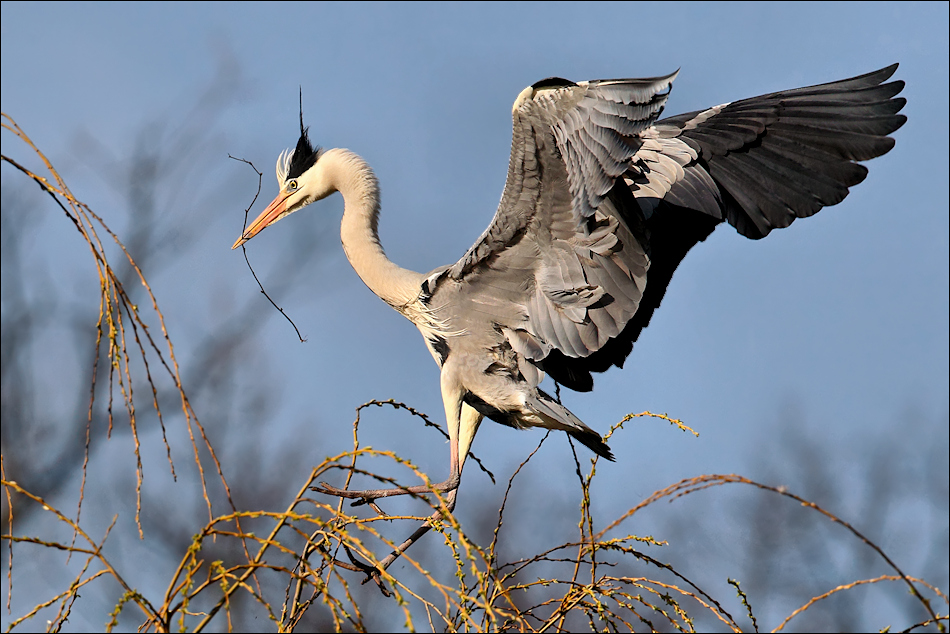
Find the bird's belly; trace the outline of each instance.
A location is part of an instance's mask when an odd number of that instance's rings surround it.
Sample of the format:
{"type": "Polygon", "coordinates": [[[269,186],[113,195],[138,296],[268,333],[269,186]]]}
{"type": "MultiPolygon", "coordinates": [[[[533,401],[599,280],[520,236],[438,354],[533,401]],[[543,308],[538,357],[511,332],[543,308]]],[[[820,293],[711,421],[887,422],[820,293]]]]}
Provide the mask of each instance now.
{"type": "Polygon", "coordinates": [[[466,349],[465,342],[458,342],[458,347],[453,346],[449,356],[450,371],[454,373],[463,391],[465,401],[484,415],[500,423],[519,428],[536,424],[532,419],[533,413],[525,407],[527,392],[534,390],[521,376],[513,351],[505,344],[487,348],[479,347],[475,350],[466,349]]]}

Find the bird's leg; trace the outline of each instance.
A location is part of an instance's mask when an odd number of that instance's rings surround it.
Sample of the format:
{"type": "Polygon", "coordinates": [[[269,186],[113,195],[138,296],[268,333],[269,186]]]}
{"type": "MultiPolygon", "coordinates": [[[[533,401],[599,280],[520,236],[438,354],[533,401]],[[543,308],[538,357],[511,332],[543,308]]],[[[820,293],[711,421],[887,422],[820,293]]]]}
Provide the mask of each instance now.
{"type": "Polygon", "coordinates": [[[435,491],[446,493],[456,490],[459,486],[461,469],[482,418],[478,412],[462,402],[462,388],[452,379],[453,373],[447,368],[443,368],[442,379],[442,390],[450,442],[450,475],[445,481],[430,485],[360,490],[350,490],[340,489],[324,482],[312,489],[318,492],[354,500],[352,506],[371,504],[380,498],[411,494],[416,495],[424,495],[435,491]]]}
{"type": "MultiPolygon", "coordinates": [[[[389,554],[386,558],[382,560],[374,571],[368,575],[367,582],[370,578],[374,578],[380,584],[379,576],[380,572],[387,569],[401,554],[430,530],[433,522],[441,519],[443,514],[441,509],[437,509],[430,516],[414,533],[389,554]]],[[[457,496],[457,489],[449,491],[445,501],[446,505],[446,510],[450,513],[454,510],[457,496]]]]}
{"type": "Polygon", "coordinates": [[[484,416],[468,405],[463,403],[461,409],[460,423],[457,444],[457,450],[458,472],[461,473],[476,433],[484,416]]]}
{"type": "MultiPolygon", "coordinates": [[[[445,386],[443,381],[443,394],[449,427],[452,474],[459,480],[464,463],[476,432],[483,418],[481,414],[466,404],[459,402],[459,408],[450,410],[451,402],[445,398],[445,386]]],[[[408,538],[383,559],[373,571],[367,571],[367,577],[363,583],[371,579],[386,593],[382,583],[380,573],[388,568],[401,554],[430,530],[433,522],[441,519],[443,515],[442,509],[436,509],[424,523],[408,538]]],[[[457,487],[449,490],[445,500],[446,511],[450,513],[454,510],[457,496],[457,487]]]]}
{"type": "Polygon", "coordinates": [[[483,418],[479,412],[462,401],[464,391],[459,383],[453,380],[453,373],[443,366],[442,379],[442,391],[450,443],[450,476],[446,481],[433,485],[357,491],[346,491],[324,484],[314,489],[321,492],[348,498],[358,498],[354,505],[370,503],[379,498],[411,493],[422,494],[433,492],[446,493],[444,508],[437,508],[416,531],[400,544],[374,568],[355,562],[367,576],[363,583],[372,579],[385,595],[389,595],[380,576],[398,557],[430,530],[434,522],[443,518],[443,512],[451,513],[455,507],[458,487],[463,466],[475,435],[483,418]]]}

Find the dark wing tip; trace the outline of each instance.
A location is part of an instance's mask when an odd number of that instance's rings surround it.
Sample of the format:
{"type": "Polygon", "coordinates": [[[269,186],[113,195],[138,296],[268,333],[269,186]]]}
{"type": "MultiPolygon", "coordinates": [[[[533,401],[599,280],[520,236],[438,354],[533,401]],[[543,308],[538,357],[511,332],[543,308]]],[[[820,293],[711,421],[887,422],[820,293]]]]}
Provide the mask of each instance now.
{"type": "Polygon", "coordinates": [[[901,128],[907,121],[907,116],[902,114],[898,114],[893,117],[894,120],[892,125],[893,129],[888,134],[892,133],[897,130],[901,128]]]}
{"type": "Polygon", "coordinates": [[[885,81],[893,75],[899,67],[899,63],[896,62],[886,67],[881,69],[876,73],[881,73],[881,82],[885,81]]]}
{"type": "Polygon", "coordinates": [[[573,81],[558,77],[550,77],[532,84],[531,87],[535,89],[564,87],[577,86],[577,84],[573,81]]]}
{"type": "MultiPolygon", "coordinates": [[[[886,67],[847,79],[828,83],[833,84],[842,84],[846,82],[858,83],[868,85],[878,85],[883,83],[889,79],[896,71],[899,65],[897,62],[886,67]]],[[[903,88],[903,82],[900,82],[900,83],[903,88]]]]}
{"type": "Polygon", "coordinates": [[[615,457],[610,448],[599,434],[590,429],[582,430],[576,430],[572,429],[567,431],[568,434],[583,444],[596,454],[612,462],[615,462],[615,457]]]}

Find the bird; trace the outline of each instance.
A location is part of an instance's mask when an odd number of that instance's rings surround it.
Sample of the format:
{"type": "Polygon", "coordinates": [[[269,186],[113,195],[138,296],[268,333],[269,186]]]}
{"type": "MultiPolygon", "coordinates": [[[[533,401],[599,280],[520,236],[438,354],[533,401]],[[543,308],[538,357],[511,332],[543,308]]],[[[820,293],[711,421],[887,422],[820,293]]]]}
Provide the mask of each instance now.
{"type": "MultiPolygon", "coordinates": [[[[283,151],[275,164],[279,193],[233,244],[235,249],[284,218],[338,191],[344,199],[340,238],[348,261],[368,288],[417,327],[440,371],[440,386],[450,444],[449,477],[437,485],[351,491],[321,483],[321,492],[369,503],[388,496],[439,491],[451,513],[470,446],[484,418],[518,429],[537,427],[563,431],[608,461],[615,457],[603,438],[539,386],[545,375],[562,387],[581,392],[593,390],[593,374],[622,366],[660,304],[675,270],[688,251],[725,223],[745,237],[756,240],[841,201],[869,172],[861,162],[886,154],[896,143],[889,135],[905,124],[903,81],[889,81],[899,65],[839,81],[770,93],[660,120],[678,71],[659,77],[579,81],[551,77],[521,90],[512,107],[512,140],[508,171],[501,201],[487,229],[457,262],[420,274],[390,262],[379,241],[380,185],[371,167],[354,151],[313,146],[300,108],[300,135],[295,148],[283,151]]],[[[374,568],[375,577],[429,529],[429,521],[374,568]]]]}

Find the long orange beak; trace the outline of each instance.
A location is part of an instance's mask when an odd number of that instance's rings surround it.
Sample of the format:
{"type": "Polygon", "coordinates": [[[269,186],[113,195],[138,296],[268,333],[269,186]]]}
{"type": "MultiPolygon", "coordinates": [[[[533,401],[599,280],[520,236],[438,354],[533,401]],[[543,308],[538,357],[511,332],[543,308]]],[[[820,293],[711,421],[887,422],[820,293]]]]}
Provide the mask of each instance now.
{"type": "Polygon", "coordinates": [[[232,249],[236,249],[252,238],[265,228],[274,222],[282,216],[286,210],[286,200],[290,196],[281,192],[265,209],[253,222],[245,231],[239,239],[233,244],[232,249]]]}

